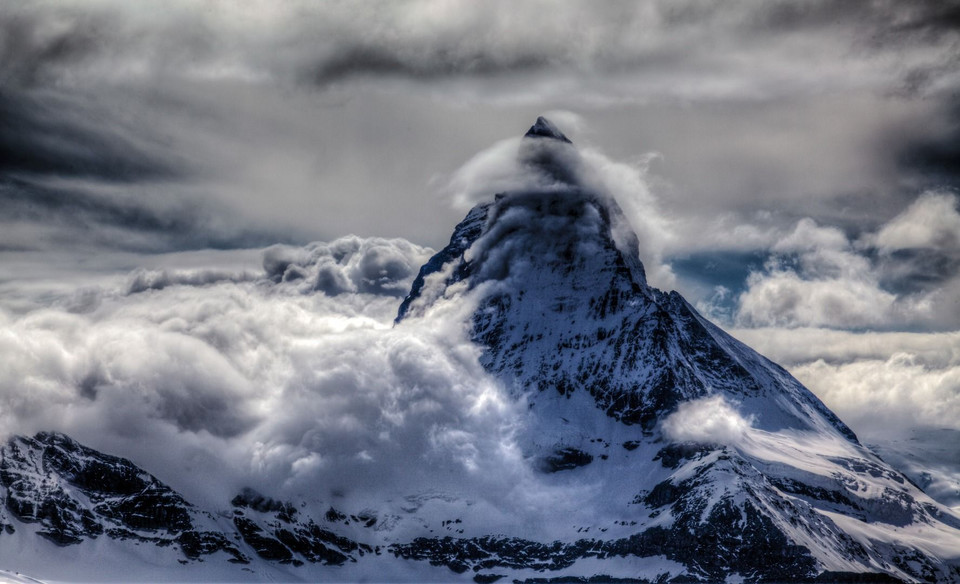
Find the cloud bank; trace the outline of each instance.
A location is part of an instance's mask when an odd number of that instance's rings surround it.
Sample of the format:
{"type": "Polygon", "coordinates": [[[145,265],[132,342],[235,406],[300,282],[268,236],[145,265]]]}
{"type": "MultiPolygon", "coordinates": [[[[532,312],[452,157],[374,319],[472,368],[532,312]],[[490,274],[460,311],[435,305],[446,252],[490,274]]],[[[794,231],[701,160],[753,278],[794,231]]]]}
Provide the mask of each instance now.
{"type": "Polygon", "coordinates": [[[429,251],[402,240],[349,238],[297,248],[273,246],[263,251],[265,270],[255,279],[248,272],[214,273],[200,269],[132,272],[128,278],[102,287],[97,305],[79,314],[54,306],[19,314],[0,312],[0,418],[6,435],[56,429],[103,450],[132,458],[194,500],[221,505],[245,485],[275,496],[302,500],[322,514],[332,503],[356,510],[393,498],[398,505],[411,505],[404,499],[452,484],[476,486],[461,494],[501,509],[526,509],[548,503],[516,494],[521,484],[535,487],[536,478],[515,444],[514,431],[522,411],[479,366],[478,351],[454,311],[471,310],[468,302],[439,308],[438,318],[411,319],[394,328],[399,289],[408,289],[416,272],[399,266],[417,265],[429,251]],[[348,291],[316,285],[331,281],[331,273],[350,286],[348,291]]]}

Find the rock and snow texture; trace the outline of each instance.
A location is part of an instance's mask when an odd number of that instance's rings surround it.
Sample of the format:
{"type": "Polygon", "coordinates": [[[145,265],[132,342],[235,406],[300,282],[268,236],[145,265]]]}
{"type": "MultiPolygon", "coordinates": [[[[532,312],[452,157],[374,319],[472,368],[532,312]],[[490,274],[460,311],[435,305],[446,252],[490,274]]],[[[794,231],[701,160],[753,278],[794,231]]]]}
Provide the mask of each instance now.
{"type": "MultiPolygon", "coordinates": [[[[0,518],[0,566],[45,578],[70,576],[18,558],[68,558],[101,553],[107,563],[136,556],[144,579],[497,581],[616,580],[638,582],[960,581],[960,518],[864,447],[840,420],[788,373],[705,320],[677,292],[665,293],[648,286],[635,241],[615,200],[589,185],[574,146],[552,123],[540,117],[525,138],[520,162],[542,178],[537,189],[503,193],[473,209],[454,231],[450,244],[425,263],[398,311],[397,328],[449,321],[455,314],[476,345],[480,364],[516,417],[500,448],[516,469],[516,488],[495,501],[474,485],[435,475],[403,483],[412,491],[398,495],[373,480],[364,495],[347,494],[318,508],[245,489],[217,509],[199,509],[133,463],[92,451],[57,433],[12,438],[2,450],[0,473],[4,510],[0,518]]],[[[278,251],[276,275],[286,281],[297,263],[278,251]]],[[[362,286],[369,280],[358,263],[354,278],[336,290],[362,286]]],[[[455,447],[458,427],[437,429],[455,447]]]]}

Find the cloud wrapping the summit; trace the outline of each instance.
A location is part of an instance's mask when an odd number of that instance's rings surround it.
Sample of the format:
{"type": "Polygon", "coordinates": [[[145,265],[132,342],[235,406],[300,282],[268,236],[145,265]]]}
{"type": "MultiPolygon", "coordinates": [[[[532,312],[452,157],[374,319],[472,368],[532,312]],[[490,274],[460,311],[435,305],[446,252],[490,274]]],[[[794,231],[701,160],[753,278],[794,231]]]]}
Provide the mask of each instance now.
{"type": "MultiPolygon", "coordinates": [[[[624,213],[627,223],[613,225],[615,239],[624,245],[637,246],[631,252],[637,252],[643,261],[648,283],[668,290],[677,283],[665,256],[673,237],[672,223],[661,210],[658,201],[648,185],[646,165],[641,162],[633,164],[614,160],[595,147],[572,146],[547,139],[515,138],[501,141],[476,155],[453,173],[444,188],[444,193],[462,210],[490,200],[493,193],[560,192],[568,189],[576,197],[581,190],[612,199],[624,213]]],[[[555,112],[562,118],[571,118],[563,112],[555,112]]]]}

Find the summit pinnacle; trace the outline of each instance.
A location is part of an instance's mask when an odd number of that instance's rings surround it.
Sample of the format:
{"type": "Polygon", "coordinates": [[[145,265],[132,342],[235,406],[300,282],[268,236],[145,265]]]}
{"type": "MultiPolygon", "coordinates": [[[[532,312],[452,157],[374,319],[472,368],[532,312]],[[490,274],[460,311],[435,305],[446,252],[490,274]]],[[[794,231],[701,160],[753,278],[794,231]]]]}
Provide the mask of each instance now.
{"type": "Polygon", "coordinates": [[[572,143],[551,121],[544,117],[540,116],[535,123],[526,133],[524,137],[537,138],[548,138],[557,140],[568,143],[572,143]]]}

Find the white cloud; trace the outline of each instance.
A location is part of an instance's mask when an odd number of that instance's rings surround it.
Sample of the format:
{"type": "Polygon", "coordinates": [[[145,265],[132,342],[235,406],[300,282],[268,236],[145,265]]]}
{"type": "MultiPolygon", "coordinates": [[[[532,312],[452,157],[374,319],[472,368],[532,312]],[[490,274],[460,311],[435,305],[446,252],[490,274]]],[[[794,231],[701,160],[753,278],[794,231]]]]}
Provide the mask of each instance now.
{"type": "Polygon", "coordinates": [[[808,218],[800,220],[791,232],[781,237],[770,248],[772,255],[762,270],[752,272],[747,278],[745,291],[739,296],[734,321],[740,326],[820,327],[842,329],[881,329],[923,327],[942,329],[959,325],[952,294],[960,285],[953,248],[957,246],[954,222],[960,227],[960,216],[955,209],[953,196],[928,194],[921,196],[906,210],[882,226],[877,233],[864,236],[855,245],[837,228],[820,226],[808,218]],[[912,255],[898,257],[889,252],[909,249],[912,255]],[[870,256],[872,244],[881,252],[877,257],[870,256]],[[934,284],[917,288],[914,282],[929,282],[934,284]]]}
{"type": "Polygon", "coordinates": [[[765,270],[752,272],[746,281],[747,287],[738,300],[737,323],[749,326],[815,326],[841,328],[864,328],[889,323],[899,308],[897,296],[882,289],[868,259],[856,252],[844,234],[836,228],[818,226],[813,220],[807,218],[799,221],[791,232],[780,238],[770,249],[775,255],[764,265],[765,270]]]}
{"type": "Polygon", "coordinates": [[[465,212],[477,204],[491,199],[494,194],[509,191],[528,190],[544,186],[542,177],[531,168],[521,163],[520,154],[522,138],[518,137],[502,140],[478,153],[452,173],[448,181],[442,188],[443,193],[450,198],[456,207],[465,212]]]}
{"type": "Polygon", "coordinates": [[[745,418],[739,414],[734,406],[718,395],[681,403],[676,411],[663,420],[661,427],[664,434],[669,440],[680,442],[693,442],[709,444],[735,445],[742,440],[752,426],[752,419],[745,418]]]}
{"type": "Polygon", "coordinates": [[[936,192],[928,192],[919,197],[906,209],[882,227],[876,235],[870,239],[880,250],[888,252],[907,249],[922,248],[960,252],[960,213],[957,208],[958,198],[950,193],[936,192]]]}
{"type": "Polygon", "coordinates": [[[759,329],[734,329],[732,333],[762,354],[785,366],[864,440],[872,443],[907,438],[913,430],[928,428],[945,428],[960,429],[957,422],[960,405],[960,332],[925,333],[911,332],[857,332],[811,328],[763,328],[759,329]]]}
{"type": "MultiPolygon", "coordinates": [[[[649,185],[648,174],[650,158],[642,158],[632,163],[615,160],[595,148],[584,148],[583,155],[587,165],[587,182],[596,181],[599,188],[611,195],[625,213],[628,224],[620,227],[633,232],[627,235],[635,236],[639,246],[639,255],[644,265],[648,282],[653,286],[670,290],[676,285],[676,278],[665,258],[666,250],[672,246],[676,235],[675,226],[662,210],[658,199],[649,185]]],[[[634,237],[620,237],[625,241],[634,237]]]]}
{"type": "Polygon", "coordinates": [[[798,221],[792,232],[778,241],[772,248],[775,252],[802,252],[832,250],[839,251],[847,250],[850,246],[849,242],[841,230],[831,227],[822,227],[810,218],[805,218],[798,221]]]}
{"type": "Polygon", "coordinates": [[[752,273],[747,280],[747,290],[740,296],[736,320],[740,325],[755,326],[818,326],[834,328],[859,328],[883,326],[890,322],[896,307],[897,296],[879,289],[875,281],[837,278],[822,280],[805,279],[793,270],[776,270],[765,273],[752,273]]]}
{"type": "Polygon", "coordinates": [[[960,362],[955,362],[947,367],[932,369],[909,353],[897,353],[884,360],[867,359],[833,365],[821,360],[795,367],[791,371],[865,440],[888,440],[895,436],[904,436],[916,428],[947,428],[960,430],[960,362]]]}

